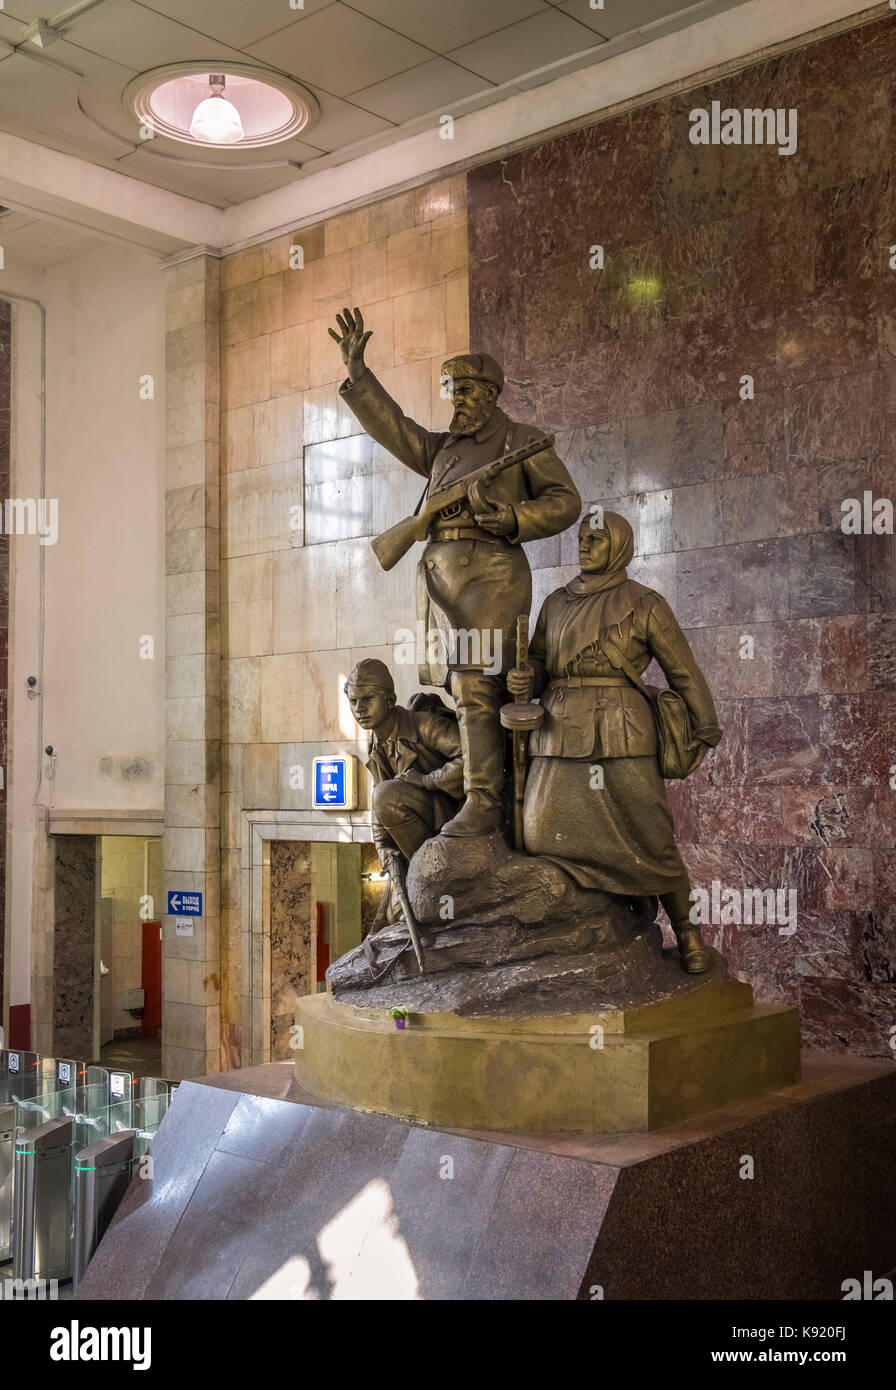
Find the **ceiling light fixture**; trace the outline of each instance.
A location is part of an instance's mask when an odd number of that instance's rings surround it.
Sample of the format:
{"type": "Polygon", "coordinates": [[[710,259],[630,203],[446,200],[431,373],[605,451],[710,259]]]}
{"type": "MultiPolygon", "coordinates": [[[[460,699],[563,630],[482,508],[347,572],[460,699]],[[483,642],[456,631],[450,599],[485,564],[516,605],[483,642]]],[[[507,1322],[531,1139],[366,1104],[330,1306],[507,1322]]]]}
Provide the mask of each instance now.
{"type": "Polygon", "coordinates": [[[224,97],[226,79],[224,74],[211,74],[209,78],[210,96],[201,101],[194,111],[189,133],[195,140],[217,145],[237,143],[244,138],[244,131],[240,115],[236,107],[224,97]]]}
{"type": "Polygon", "coordinates": [[[309,91],[289,77],[254,63],[226,63],[205,59],[166,65],[138,75],[122,91],[122,104],[129,117],[152,131],[152,138],[140,137],[147,153],[167,158],[179,157],[166,143],[172,140],[190,148],[189,160],[195,161],[198,152],[217,166],[222,157],[248,164],[256,151],[303,136],[320,116],[318,103],[309,91]]]}

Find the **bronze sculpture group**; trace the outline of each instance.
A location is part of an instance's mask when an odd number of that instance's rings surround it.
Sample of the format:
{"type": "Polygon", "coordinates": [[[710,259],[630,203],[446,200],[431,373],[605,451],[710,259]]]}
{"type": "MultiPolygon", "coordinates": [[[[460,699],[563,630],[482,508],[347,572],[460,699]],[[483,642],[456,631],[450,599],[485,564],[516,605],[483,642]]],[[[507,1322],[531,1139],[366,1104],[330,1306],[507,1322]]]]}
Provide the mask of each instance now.
{"type": "Polygon", "coordinates": [[[523,542],[559,534],[580,517],[582,500],[565,466],[541,431],[511,420],[496,403],[504,382],[500,365],[485,353],[458,354],[444,363],[441,381],[455,408],[448,431],[431,432],[407,418],[364,363],[368,338],[360,311],[343,310],[332,333],[349,371],[339,393],[369,435],[428,482],[417,516],[373,544],[387,568],[415,537],[425,540],[417,587],[423,618],[454,635],[490,632],[493,641],[453,645],[445,685],[455,702],[456,715],[435,695],[417,696],[408,710],[396,705],[391,674],[381,661],[361,661],[345,686],[356,719],[371,735],[372,816],[375,844],[393,883],[389,920],[404,919],[421,963],[419,936],[403,885],[408,863],[426,841],[436,835],[460,840],[497,834],[507,821],[507,728],[513,730],[513,762],[517,788],[517,835],[526,854],[555,863],[581,887],[640,901],[659,897],[675,933],[682,967],[693,975],[706,971],[714,958],[689,916],[692,890],[676,845],[663,777],[688,775],[721,737],[709,688],[666,600],[626,576],[634,548],[632,528],[623,517],[597,508],[585,514],[579,527],[579,575],[544,600],[525,660],[525,639],[532,594],[531,573],[523,542]],[[655,658],[669,685],[661,694],[643,685],[642,674],[655,658]]]}

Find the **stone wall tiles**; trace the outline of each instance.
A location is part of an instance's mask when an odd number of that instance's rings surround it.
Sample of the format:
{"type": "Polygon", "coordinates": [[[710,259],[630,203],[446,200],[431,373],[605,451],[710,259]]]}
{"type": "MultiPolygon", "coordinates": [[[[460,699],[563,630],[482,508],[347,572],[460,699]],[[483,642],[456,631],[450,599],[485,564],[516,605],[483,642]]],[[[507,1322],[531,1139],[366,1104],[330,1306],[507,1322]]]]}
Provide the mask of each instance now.
{"type": "MultiPolygon", "coordinates": [[[[636,529],[636,556],[629,573],[669,598],[715,694],[725,738],[689,783],[670,785],[670,802],[693,881],[794,889],[799,903],[794,936],[711,927],[738,974],[753,981],[761,998],[800,1002],[809,1044],[890,1057],[896,918],[891,847],[896,828],[890,770],[896,758],[896,549],[892,535],[845,535],[840,526],[844,498],[896,494],[896,281],[887,263],[896,198],[884,155],[893,138],[896,31],[886,18],[476,169],[468,177],[471,342],[505,361],[506,407],[553,431],[585,500],[623,511],[636,529]],[[797,152],[784,158],[765,146],[690,144],[690,112],[717,99],[723,106],[798,109],[797,152]],[[604,248],[603,270],[589,264],[595,244],[604,248]]],[[[556,586],[576,553],[565,536],[559,554],[533,552],[537,596],[556,586]]]]}
{"type": "MultiPolygon", "coordinates": [[[[469,347],[465,176],[448,179],[278,238],[222,261],[221,556],[223,795],[221,832],[229,858],[240,845],[243,811],[309,810],[311,758],[340,748],[365,755],[341,687],[361,653],[391,658],[396,629],[416,621],[412,565],[384,575],[370,552],[369,537],[414,510],[420,481],[373,449],[337,393],[345,371],[327,329],[344,306],[359,304],[374,335],[367,353],[370,365],[408,414],[428,428],[448,423],[451,407],[440,396],[439,367],[446,354],[469,347]],[[296,764],[305,771],[305,786],[294,786],[296,764]]],[[[279,994],[273,1002],[253,997],[241,942],[249,933],[249,904],[244,901],[246,864],[237,875],[228,861],[222,942],[221,1043],[235,1065],[249,1041],[243,1030],[270,1019],[270,1045],[278,1052],[288,1045],[290,1017],[279,994]]],[[[201,498],[187,493],[173,505],[175,525],[186,530],[201,506],[201,498]]],[[[197,634],[185,628],[177,633],[178,653],[189,655],[197,634]]],[[[404,669],[396,672],[402,699],[418,687],[404,669]]],[[[173,572],[185,572],[190,545],[180,541],[173,572]]],[[[177,755],[177,778],[187,776],[186,752],[177,755]]],[[[176,425],[182,433],[202,427],[198,419],[176,425]]],[[[313,835],[325,837],[329,829],[322,818],[313,835]]]]}
{"type": "MultiPolygon", "coordinates": [[[[166,815],[164,862],[166,886],[203,892],[204,914],[194,919],[192,937],[177,937],[171,916],[163,927],[163,1066],[167,1076],[217,1068],[219,1058],[219,1004],[215,990],[199,996],[188,975],[193,962],[202,965],[205,977],[217,977],[220,966],[218,919],[219,884],[221,692],[220,679],[220,546],[219,459],[221,439],[220,318],[219,263],[201,255],[166,271],[168,424],[166,451],[166,815]]],[[[243,255],[234,285],[246,281],[259,256],[243,255]]],[[[225,405],[234,383],[225,370],[225,405]]]]}

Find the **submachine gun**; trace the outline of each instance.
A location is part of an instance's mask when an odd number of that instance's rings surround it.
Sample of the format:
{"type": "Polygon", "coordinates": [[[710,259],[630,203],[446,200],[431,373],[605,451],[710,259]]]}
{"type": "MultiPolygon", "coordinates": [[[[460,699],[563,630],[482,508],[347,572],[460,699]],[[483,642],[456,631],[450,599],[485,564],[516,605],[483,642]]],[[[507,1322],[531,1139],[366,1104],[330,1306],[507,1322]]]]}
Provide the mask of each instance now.
{"type": "Polygon", "coordinates": [[[458,515],[469,498],[478,506],[481,499],[481,489],[506,469],[520,463],[553,446],[555,436],[549,435],[536,439],[519,449],[505,454],[431,496],[427,496],[417,513],[392,526],[372,541],[372,547],[383,569],[389,571],[403,557],[415,542],[425,540],[432,522],[438,517],[449,520],[458,515]]]}

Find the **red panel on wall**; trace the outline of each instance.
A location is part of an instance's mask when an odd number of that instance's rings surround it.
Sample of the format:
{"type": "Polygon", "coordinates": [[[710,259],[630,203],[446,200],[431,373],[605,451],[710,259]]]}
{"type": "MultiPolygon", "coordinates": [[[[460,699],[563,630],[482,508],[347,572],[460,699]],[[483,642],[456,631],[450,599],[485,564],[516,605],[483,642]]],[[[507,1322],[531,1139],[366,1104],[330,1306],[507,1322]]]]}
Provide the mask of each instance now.
{"type": "Polygon", "coordinates": [[[12,1049],[30,1049],[30,1004],[11,1005],[9,1011],[9,1039],[6,1046],[12,1049]]]}
{"type": "Polygon", "coordinates": [[[323,903],[317,902],[316,907],[316,982],[324,982],[329,962],[329,946],[326,929],[326,909],[323,903]]]}
{"type": "Polygon", "coordinates": [[[141,984],[144,991],[144,1007],[141,1024],[142,1036],[156,1037],[161,1028],[162,1018],[162,945],[160,921],[147,921],[142,924],[142,959],[141,984]]]}

